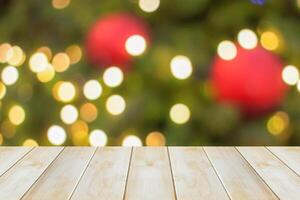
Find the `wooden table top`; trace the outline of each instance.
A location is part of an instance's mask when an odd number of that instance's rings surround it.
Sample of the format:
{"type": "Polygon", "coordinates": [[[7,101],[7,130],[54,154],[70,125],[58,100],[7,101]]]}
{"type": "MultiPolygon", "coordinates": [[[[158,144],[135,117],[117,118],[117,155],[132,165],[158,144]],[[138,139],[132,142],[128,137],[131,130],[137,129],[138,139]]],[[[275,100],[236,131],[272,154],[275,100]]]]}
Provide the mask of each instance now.
{"type": "Polygon", "coordinates": [[[300,199],[300,147],[135,147],[106,147],[100,148],[88,147],[0,147],[0,200],[17,200],[21,199],[40,200],[65,200],[69,199],[84,200],[196,200],[203,199],[207,200],[214,199],[218,200],[229,199],[243,200],[248,199],[300,199]]]}

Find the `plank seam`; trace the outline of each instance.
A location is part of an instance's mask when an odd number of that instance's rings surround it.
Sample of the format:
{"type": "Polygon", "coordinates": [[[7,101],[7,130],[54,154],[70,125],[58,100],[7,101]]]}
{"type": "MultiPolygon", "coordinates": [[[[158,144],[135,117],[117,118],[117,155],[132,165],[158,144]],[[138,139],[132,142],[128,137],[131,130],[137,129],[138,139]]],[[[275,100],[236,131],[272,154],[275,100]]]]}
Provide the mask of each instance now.
{"type": "Polygon", "coordinates": [[[50,167],[51,166],[52,166],[55,161],[64,150],[66,148],[64,147],[63,146],[61,150],[58,154],[50,163],[40,175],[32,184],[28,189],[25,193],[24,191],[24,193],[20,199],[20,200],[24,198],[27,194],[39,180],[45,173],[50,167]]]}
{"type": "Polygon", "coordinates": [[[258,177],[270,190],[275,196],[276,198],[280,200],[279,196],[274,192],[274,191],[260,175],[251,164],[243,155],[236,146],[234,147],[237,151],[248,164],[250,167],[258,177]]]}
{"type": "Polygon", "coordinates": [[[221,184],[227,195],[229,199],[232,199],[230,196],[229,192],[226,188],[223,181],[222,180],[216,169],[208,155],[205,149],[206,148],[201,147],[204,152],[204,153],[206,156],[213,170],[221,184]]]}
{"type": "Polygon", "coordinates": [[[70,196],[66,199],[70,200],[75,192],[79,184],[87,170],[90,165],[91,162],[97,151],[101,149],[98,147],[96,147],[92,155],[84,169],[77,182],[70,194],[70,196]]]}
{"type": "Polygon", "coordinates": [[[170,170],[172,179],[173,187],[175,198],[175,200],[177,200],[178,199],[176,189],[174,175],[172,168],[172,165],[170,157],[169,147],[166,147],[167,151],[168,158],[170,170]]]}
{"type": "Polygon", "coordinates": [[[131,147],[131,150],[129,162],[127,172],[125,183],[124,191],[123,194],[123,198],[121,199],[125,200],[127,188],[128,180],[131,166],[133,154],[133,147],[131,147]]]}

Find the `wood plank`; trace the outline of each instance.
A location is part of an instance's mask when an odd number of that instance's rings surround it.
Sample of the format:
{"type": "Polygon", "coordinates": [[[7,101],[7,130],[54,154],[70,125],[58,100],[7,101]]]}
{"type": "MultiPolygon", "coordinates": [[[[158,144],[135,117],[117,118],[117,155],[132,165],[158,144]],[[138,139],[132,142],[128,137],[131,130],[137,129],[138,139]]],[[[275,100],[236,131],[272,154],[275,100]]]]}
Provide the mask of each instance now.
{"type": "Polygon", "coordinates": [[[282,161],[293,170],[300,176],[300,147],[266,147],[282,161]]]}
{"type": "Polygon", "coordinates": [[[132,148],[112,147],[106,147],[104,148],[99,148],[96,152],[92,160],[83,177],[77,187],[71,199],[76,200],[88,200],[92,199],[103,200],[123,200],[123,197],[125,189],[128,170],[130,161],[131,153],[132,148]]]}
{"type": "Polygon", "coordinates": [[[175,195],[170,166],[167,149],[166,147],[133,147],[132,157],[128,179],[125,194],[125,200],[152,200],[156,199],[171,200],[175,200],[175,195]]]}
{"type": "Polygon", "coordinates": [[[169,150],[170,158],[173,174],[177,198],[179,200],[199,200],[203,199],[205,200],[209,200],[216,199],[214,200],[225,199],[223,200],[229,199],[227,194],[214,170],[209,161],[202,147],[170,147],[169,150]]]}
{"type": "Polygon", "coordinates": [[[300,177],[298,176],[279,160],[270,152],[264,147],[239,147],[238,149],[244,157],[257,172],[264,180],[274,192],[280,199],[290,200],[295,199],[299,199],[300,193],[300,177]]]}
{"type": "Polygon", "coordinates": [[[6,172],[11,167],[31,150],[34,148],[32,147],[1,147],[0,150],[0,176],[6,172]]]}
{"type": "Polygon", "coordinates": [[[36,183],[27,193],[22,199],[31,200],[54,200],[64,200],[69,199],[71,195],[79,181],[94,153],[97,149],[94,147],[88,147],[84,148],[78,147],[66,147],[63,151],[57,158],[55,161],[39,179],[36,183]]]}
{"type": "Polygon", "coordinates": [[[241,200],[240,199],[246,200],[249,199],[277,199],[277,198],[268,187],[255,172],[234,147],[203,147],[208,156],[217,173],[228,193],[231,199],[241,200]]]}
{"type": "Polygon", "coordinates": [[[32,185],[40,176],[57,156],[61,152],[62,148],[58,147],[48,148],[44,148],[38,147],[34,149],[15,165],[7,172],[0,177],[0,199],[7,200],[19,200],[32,185]]]}

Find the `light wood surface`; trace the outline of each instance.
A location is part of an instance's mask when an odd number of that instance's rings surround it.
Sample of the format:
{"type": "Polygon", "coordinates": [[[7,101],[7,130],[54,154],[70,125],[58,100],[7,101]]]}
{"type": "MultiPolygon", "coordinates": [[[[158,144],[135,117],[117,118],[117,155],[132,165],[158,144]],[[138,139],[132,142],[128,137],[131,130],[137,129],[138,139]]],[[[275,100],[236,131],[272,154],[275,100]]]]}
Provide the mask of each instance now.
{"type": "Polygon", "coordinates": [[[71,200],[180,200],[224,200],[271,199],[298,200],[300,195],[300,147],[294,147],[131,147],[17,147],[0,147],[0,200],[71,200]]]}

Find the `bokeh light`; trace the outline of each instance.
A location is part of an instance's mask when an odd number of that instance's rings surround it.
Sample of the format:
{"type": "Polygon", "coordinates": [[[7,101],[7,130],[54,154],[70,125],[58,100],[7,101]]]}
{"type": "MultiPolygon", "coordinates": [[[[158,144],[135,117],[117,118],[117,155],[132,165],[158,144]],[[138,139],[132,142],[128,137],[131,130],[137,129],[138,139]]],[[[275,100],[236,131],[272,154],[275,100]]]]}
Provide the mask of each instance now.
{"type": "Polygon", "coordinates": [[[82,119],[87,122],[92,122],[97,118],[98,112],[97,108],[94,104],[90,103],[87,103],[83,104],[80,108],[80,115],[81,119],[82,119]]]}
{"type": "Polygon", "coordinates": [[[162,133],[155,131],[156,132],[151,132],[147,135],[146,140],[146,145],[149,146],[164,146],[166,142],[165,139],[164,135],[162,133]]]}
{"type": "Polygon", "coordinates": [[[280,111],[276,113],[268,120],[267,124],[267,128],[270,133],[270,134],[274,135],[278,135],[282,134],[288,127],[289,125],[289,117],[287,113],[285,112],[280,111]]]}
{"type": "Polygon", "coordinates": [[[61,145],[65,142],[66,138],[66,133],[64,129],[60,126],[56,125],[54,125],[50,127],[47,132],[47,137],[50,143],[54,145],[61,145]]]}
{"type": "Polygon", "coordinates": [[[0,100],[3,99],[6,93],[6,87],[1,81],[0,83],[0,100]]]}
{"type": "Polygon", "coordinates": [[[76,92],[75,86],[70,82],[58,82],[54,87],[54,92],[52,93],[56,94],[53,96],[56,97],[57,100],[64,102],[69,102],[73,100],[75,98],[76,92]]]}
{"type": "Polygon", "coordinates": [[[105,146],[107,143],[107,137],[106,133],[102,130],[97,129],[95,130],[94,130],[90,133],[89,138],[89,142],[91,146],[105,146]]]}
{"type": "Polygon", "coordinates": [[[48,64],[46,68],[42,71],[37,73],[37,77],[40,82],[45,82],[43,83],[51,81],[55,76],[55,71],[52,65],[50,64],[48,64]]]}
{"type": "Polygon", "coordinates": [[[171,72],[175,78],[180,79],[185,79],[189,77],[192,73],[193,67],[192,69],[192,64],[189,58],[185,56],[181,55],[178,55],[173,58],[172,59],[170,64],[171,70],[171,72]]]}
{"type": "Polygon", "coordinates": [[[178,124],[183,124],[187,122],[189,120],[190,116],[190,111],[188,107],[186,105],[179,103],[180,104],[176,104],[173,106],[172,107],[169,114],[172,121],[178,124]]]}
{"type": "Polygon", "coordinates": [[[139,0],[139,5],[140,9],[144,11],[145,12],[150,13],[155,11],[159,8],[160,2],[160,0],[139,0]]]}
{"type": "Polygon", "coordinates": [[[256,34],[251,30],[248,29],[245,29],[241,30],[238,34],[238,41],[241,46],[246,49],[253,49],[257,46],[258,40],[256,34]]]}
{"type": "Polygon", "coordinates": [[[138,137],[134,135],[129,135],[127,136],[123,139],[122,146],[128,147],[137,146],[142,146],[142,142],[139,137],[138,137]]]}
{"type": "Polygon", "coordinates": [[[138,56],[142,54],[143,54],[146,49],[146,40],[140,35],[131,35],[126,41],[125,47],[128,54],[132,55],[133,56],[138,56]]]}
{"type": "Polygon", "coordinates": [[[100,83],[96,80],[90,80],[88,81],[84,84],[83,91],[85,97],[90,100],[94,100],[99,98],[101,96],[102,92],[102,87],[100,83]]]}
{"type": "Polygon", "coordinates": [[[229,60],[227,61],[234,59],[236,57],[237,53],[237,49],[234,43],[230,41],[222,41],[218,46],[217,50],[219,57],[223,59],[224,60],[229,60]]]}
{"type": "Polygon", "coordinates": [[[12,124],[16,125],[20,125],[25,119],[25,113],[24,109],[20,106],[18,105],[14,105],[16,106],[11,107],[8,114],[9,119],[12,124]]]}
{"type": "Polygon", "coordinates": [[[299,73],[298,69],[295,66],[289,65],[285,67],[284,67],[282,71],[282,78],[285,83],[289,85],[296,85],[298,83],[299,77],[299,73]]]}
{"type": "Polygon", "coordinates": [[[38,141],[36,141],[33,139],[29,139],[31,138],[27,139],[23,142],[23,144],[21,145],[26,146],[31,146],[32,147],[39,146],[37,142],[38,141]]]}
{"type": "Polygon", "coordinates": [[[86,122],[85,122],[81,120],[77,120],[76,122],[71,125],[70,130],[71,131],[72,141],[74,145],[79,145],[81,146],[90,144],[88,142],[88,136],[89,128],[86,122]]]}
{"type": "Polygon", "coordinates": [[[19,66],[23,64],[25,60],[26,57],[22,49],[18,46],[13,46],[12,49],[11,47],[7,53],[8,55],[8,61],[7,59],[8,64],[15,66],[19,66]]]}
{"type": "Polygon", "coordinates": [[[53,57],[52,64],[56,72],[63,72],[67,70],[69,68],[70,64],[70,60],[69,56],[65,53],[59,53],[57,54],[53,57]]]}
{"type": "Polygon", "coordinates": [[[278,49],[279,45],[279,39],[277,35],[274,32],[268,31],[262,33],[260,41],[262,46],[266,49],[269,50],[274,50],[278,49]]]}
{"type": "Polygon", "coordinates": [[[39,47],[41,48],[37,49],[37,52],[44,53],[42,54],[46,55],[47,59],[50,60],[52,59],[52,52],[50,48],[46,46],[42,46],[44,47],[39,47]]]}
{"type": "Polygon", "coordinates": [[[6,63],[8,61],[9,57],[8,53],[11,48],[11,45],[8,43],[4,43],[0,45],[0,63],[6,63]]]}
{"type": "Polygon", "coordinates": [[[16,132],[16,126],[9,121],[11,120],[4,120],[1,125],[1,131],[5,138],[10,138],[14,137],[14,136],[16,132]]]}
{"type": "Polygon", "coordinates": [[[117,66],[113,66],[106,69],[103,74],[103,80],[106,85],[110,87],[116,87],[120,85],[122,83],[123,79],[123,73],[120,68],[116,67],[117,66]]]}
{"type": "Polygon", "coordinates": [[[0,133],[0,145],[2,145],[4,141],[3,135],[0,133]]]}
{"type": "Polygon", "coordinates": [[[29,61],[29,65],[30,69],[34,72],[40,72],[44,70],[45,70],[48,65],[48,60],[47,56],[44,53],[38,52],[36,53],[35,53],[30,57],[29,61]]]}
{"type": "Polygon", "coordinates": [[[71,64],[75,64],[79,62],[80,61],[82,56],[82,52],[81,48],[77,45],[73,45],[69,46],[66,50],[66,52],[70,59],[71,64]]]}
{"type": "Polygon", "coordinates": [[[71,124],[77,120],[78,116],[78,112],[76,107],[72,105],[66,105],[61,109],[60,114],[60,116],[63,122],[67,124],[71,124]]]}
{"type": "Polygon", "coordinates": [[[113,95],[109,97],[106,102],[106,108],[109,113],[113,115],[118,115],[124,112],[126,105],[125,101],[123,97],[119,95],[113,95]]]}
{"type": "Polygon", "coordinates": [[[71,0],[52,0],[52,6],[57,9],[63,9],[65,8],[70,4],[71,0]]]}
{"type": "Polygon", "coordinates": [[[2,71],[1,76],[2,82],[6,85],[13,85],[18,79],[19,75],[18,71],[15,67],[11,66],[9,66],[5,67],[2,71]]]}

